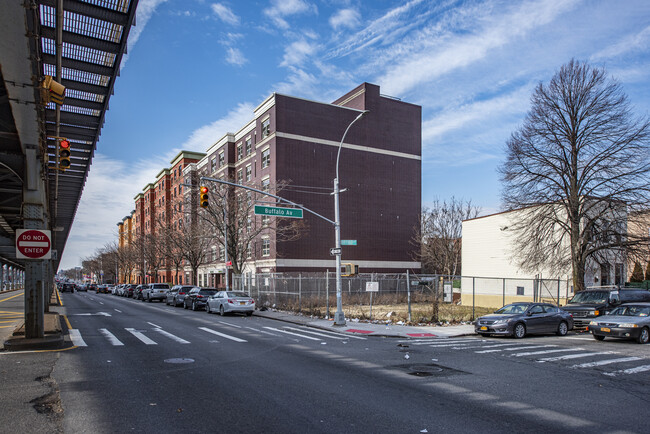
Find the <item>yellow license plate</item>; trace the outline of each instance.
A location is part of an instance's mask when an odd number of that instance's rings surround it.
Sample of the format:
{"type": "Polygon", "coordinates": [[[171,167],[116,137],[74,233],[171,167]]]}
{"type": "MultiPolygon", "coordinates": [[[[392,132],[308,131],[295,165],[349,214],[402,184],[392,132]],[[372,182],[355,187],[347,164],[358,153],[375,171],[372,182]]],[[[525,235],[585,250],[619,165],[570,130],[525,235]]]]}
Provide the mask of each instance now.
{"type": "Polygon", "coordinates": [[[489,329],[485,326],[483,326],[479,328],[481,329],[479,330],[485,330],[489,329]]]}
{"type": "Polygon", "coordinates": [[[240,305],[244,305],[247,303],[245,302],[240,302],[240,305]]]}
{"type": "Polygon", "coordinates": [[[601,330],[603,332],[611,332],[610,328],[604,327],[602,327],[601,330]]]}

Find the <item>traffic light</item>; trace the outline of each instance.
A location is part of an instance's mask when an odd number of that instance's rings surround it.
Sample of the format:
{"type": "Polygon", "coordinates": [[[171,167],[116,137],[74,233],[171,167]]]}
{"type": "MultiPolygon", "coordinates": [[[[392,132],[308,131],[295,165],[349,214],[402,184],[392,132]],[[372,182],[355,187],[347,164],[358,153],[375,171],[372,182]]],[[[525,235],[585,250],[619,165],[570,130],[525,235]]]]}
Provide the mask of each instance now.
{"type": "Polygon", "coordinates": [[[209,205],[209,190],[206,186],[201,186],[200,189],[200,206],[203,208],[207,208],[209,205]]]}
{"type": "Polygon", "coordinates": [[[358,274],[358,265],[350,263],[343,263],[341,272],[342,270],[341,276],[347,277],[352,276],[358,274]]]}
{"type": "Polygon", "coordinates": [[[52,76],[46,75],[42,83],[42,97],[44,105],[46,105],[50,102],[57,104],[62,105],[65,97],[65,92],[66,88],[62,85],[54,80],[52,76]]]}
{"type": "Polygon", "coordinates": [[[59,151],[59,159],[58,163],[59,169],[64,170],[70,167],[71,165],[70,157],[71,153],[70,148],[70,143],[67,139],[63,138],[57,139],[58,143],[59,151]]]}

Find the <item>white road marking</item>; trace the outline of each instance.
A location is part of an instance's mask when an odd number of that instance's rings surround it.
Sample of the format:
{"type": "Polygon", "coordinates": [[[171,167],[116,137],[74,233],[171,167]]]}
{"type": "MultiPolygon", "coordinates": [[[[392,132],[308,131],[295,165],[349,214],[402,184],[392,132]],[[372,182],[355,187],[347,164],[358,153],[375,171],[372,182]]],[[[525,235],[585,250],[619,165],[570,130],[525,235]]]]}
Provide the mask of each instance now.
{"type": "Polygon", "coordinates": [[[142,333],[138,331],[133,328],[125,328],[125,329],[138,339],[147,345],[157,345],[157,343],[146,336],[142,333]]]}
{"type": "Polygon", "coordinates": [[[69,329],[69,334],[74,345],[78,347],[86,347],[87,345],[83,339],[78,329],[69,329]]]}
{"type": "Polygon", "coordinates": [[[564,349],[558,349],[539,351],[529,352],[519,353],[513,354],[513,356],[518,357],[534,355],[540,355],[552,353],[571,351],[579,351],[584,349],[582,348],[566,348],[564,349]]]}
{"type": "Polygon", "coordinates": [[[124,346],[124,344],[114,335],[109,331],[105,328],[98,329],[109,341],[113,346],[124,346]]]}
{"type": "Polygon", "coordinates": [[[147,324],[151,325],[157,328],[161,328],[161,327],[153,323],[149,322],[147,322],[147,324]]]}
{"type": "Polygon", "coordinates": [[[244,327],[247,329],[253,330],[253,331],[262,333],[267,334],[273,336],[279,336],[279,335],[266,331],[257,329],[252,327],[244,327]]]}
{"type": "Polygon", "coordinates": [[[265,329],[272,330],[278,332],[296,336],[311,340],[320,341],[321,341],[321,339],[312,337],[310,336],[303,335],[296,333],[270,327],[264,327],[265,329]]]}
{"type": "Polygon", "coordinates": [[[545,348],[552,347],[556,347],[556,345],[535,345],[531,346],[519,346],[511,348],[491,349],[480,351],[475,351],[476,354],[491,353],[495,352],[510,351],[515,351],[533,349],[545,348]]]}
{"type": "Polygon", "coordinates": [[[160,328],[154,328],[153,330],[168,337],[173,340],[179,343],[184,344],[189,344],[190,342],[172,334],[160,328]]]}
{"type": "Polygon", "coordinates": [[[232,324],[222,321],[217,321],[217,322],[225,325],[228,326],[236,328],[243,328],[240,326],[232,324]]]}
{"type": "Polygon", "coordinates": [[[104,305],[104,303],[100,301],[99,304],[104,305]]]}
{"type": "Polygon", "coordinates": [[[236,342],[247,342],[246,340],[242,339],[232,336],[224,334],[208,328],[204,327],[200,327],[198,328],[209,333],[226,338],[232,340],[236,342]]]}
{"type": "Polygon", "coordinates": [[[579,358],[590,357],[598,355],[602,355],[613,354],[610,352],[587,352],[585,353],[575,354],[539,359],[538,362],[549,362],[563,360],[574,359],[579,358]]]}
{"type": "Polygon", "coordinates": [[[638,357],[624,357],[626,358],[621,358],[604,360],[600,361],[581,364],[571,366],[571,368],[589,368],[598,366],[602,366],[615,363],[621,363],[625,362],[643,360],[638,357]]]}
{"type": "Polygon", "coordinates": [[[631,374],[642,372],[650,371],[650,365],[643,365],[641,366],[640,366],[623,370],[620,370],[612,372],[607,372],[603,373],[604,375],[613,376],[631,374]]]}
{"type": "Polygon", "coordinates": [[[117,312],[120,313],[121,313],[123,312],[117,309],[113,309],[117,312]]]}
{"type": "Polygon", "coordinates": [[[333,336],[322,333],[306,330],[290,327],[283,327],[286,329],[298,331],[305,333],[311,334],[327,338],[342,340],[346,340],[348,338],[344,336],[343,337],[339,336],[333,336]]]}

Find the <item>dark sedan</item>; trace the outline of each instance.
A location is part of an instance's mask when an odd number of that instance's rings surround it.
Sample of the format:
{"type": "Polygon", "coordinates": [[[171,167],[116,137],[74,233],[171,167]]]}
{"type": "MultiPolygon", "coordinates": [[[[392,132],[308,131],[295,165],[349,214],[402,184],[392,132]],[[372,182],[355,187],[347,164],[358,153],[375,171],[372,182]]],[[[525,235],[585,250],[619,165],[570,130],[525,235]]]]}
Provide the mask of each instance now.
{"type": "Polygon", "coordinates": [[[206,305],[207,300],[209,296],[216,294],[217,290],[216,288],[207,288],[193,287],[185,296],[183,306],[186,309],[190,308],[195,311],[203,309],[206,305]]]}
{"type": "Polygon", "coordinates": [[[504,335],[522,338],[529,334],[548,334],[555,333],[560,336],[566,335],[569,330],[573,329],[573,319],[570,314],[551,304],[522,302],[506,305],[492,314],[478,318],[475,323],[475,332],[483,336],[494,335],[504,335]]]}

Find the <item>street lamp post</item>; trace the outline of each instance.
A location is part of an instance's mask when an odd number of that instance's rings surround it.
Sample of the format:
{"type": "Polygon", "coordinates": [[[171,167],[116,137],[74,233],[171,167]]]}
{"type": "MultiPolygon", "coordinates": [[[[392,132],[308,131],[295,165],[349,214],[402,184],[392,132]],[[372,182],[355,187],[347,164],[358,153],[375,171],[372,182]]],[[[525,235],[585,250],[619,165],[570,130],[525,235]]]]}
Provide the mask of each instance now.
{"type": "Polygon", "coordinates": [[[347,127],[340,142],[337,155],[336,166],[336,176],[333,181],[334,192],[335,220],[336,266],[336,290],[337,308],[334,319],[334,325],[338,326],[342,326],[346,325],[345,316],[342,309],[342,295],[341,272],[341,245],[340,222],[340,218],[339,197],[340,193],[339,184],[339,160],[343,142],[351,126],[369,112],[367,110],[360,113],[347,127]]]}

